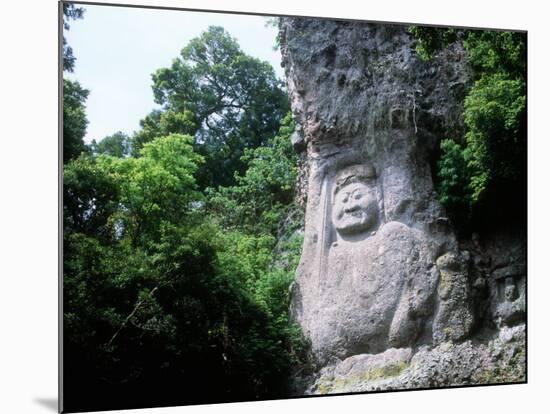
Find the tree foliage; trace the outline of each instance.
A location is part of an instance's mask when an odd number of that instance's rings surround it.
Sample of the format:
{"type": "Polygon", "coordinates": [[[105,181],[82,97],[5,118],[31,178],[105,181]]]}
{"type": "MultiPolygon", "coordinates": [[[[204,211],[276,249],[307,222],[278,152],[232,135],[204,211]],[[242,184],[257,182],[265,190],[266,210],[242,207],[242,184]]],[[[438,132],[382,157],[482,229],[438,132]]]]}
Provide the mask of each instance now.
{"type": "Polygon", "coordinates": [[[292,205],[293,186],[296,175],[295,160],[288,137],[295,126],[288,115],[282,123],[279,134],[255,149],[247,149],[241,160],[246,167],[243,175],[234,170],[236,185],[200,193],[195,177],[205,159],[194,150],[195,139],[189,135],[172,134],[155,138],[143,144],[137,153],[119,155],[127,142],[126,136],[116,134],[92,145],[92,151],[68,162],[64,170],[64,306],[66,407],[92,409],[273,398],[287,395],[291,370],[309,367],[307,348],[299,328],[289,318],[289,290],[301,248],[302,237],[299,231],[303,218],[292,205]]]}
{"type": "Polygon", "coordinates": [[[527,144],[526,123],[526,33],[482,30],[462,30],[414,27],[409,30],[418,39],[417,52],[426,60],[453,41],[461,41],[467,52],[469,66],[473,69],[474,83],[464,102],[464,117],[466,132],[462,140],[455,142],[441,140],[441,157],[438,163],[437,186],[441,201],[458,224],[483,223],[503,220],[523,222],[525,213],[527,144]]]}
{"type": "MultiPolygon", "coordinates": [[[[85,104],[90,91],[82,87],[78,81],[70,80],[64,77],[63,82],[63,162],[65,163],[72,159],[76,158],[83,152],[88,150],[84,143],[83,139],[86,134],[86,130],[88,123],[85,111],[85,104]]],[[[70,3],[63,3],[63,29],[66,31],[70,29],[69,21],[83,18],[84,10],[70,3]]],[[[67,72],[73,72],[76,59],[71,48],[67,42],[65,36],[63,36],[63,70],[67,72]]]]}
{"type": "Polygon", "coordinates": [[[495,180],[518,184],[525,178],[526,137],[522,122],[525,115],[526,104],[525,85],[523,79],[512,79],[504,73],[499,73],[492,75],[485,75],[479,79],[465,101],[466,147],[471,154],[471,158],[468,165],[471,177],[470,185],[472,192],[472,202],[478,202],[489,185],[495,180]]]}
{"type": "MultiPolygon", "coordinates": [[[[89,93],[75,81],[64,80],[64,180],[63,191],[64,355],[65,409],[89,410],[273,398],[287,395],[291,370],[309,368],[307,348],[298,326],[289,320],[289,289],[301,250],[303,214],[292,202],[297,160],[288,139],[295,127],[289,114],[285,92],[268,64],[244,54],[238,45],[222,28],[213,27],[189,43],[170,67],[158,70],[153,76],[153,91],[161,109],[154,110],[141,121],[141,129],[129,137],[120,131],[87,146],[83,142],[87,124],[84,104],[89,93]]],[[[72,8],[63,11],[74,17],[82,17],[72,8]]]]}
{"type": "Polygon", "coordinates": [[[419,55],[422,60],[427,61],[432,59],[435,52],[446,47],[451,43],[457,40],[462,33],[450,28],[446,29],[433,27],[419,26],[410,26],[409,31],[415,38],[417,42],[415,49],[417,54],[419,55]]]}
{"type": "Polygon", "coordinates": [[[464,45],[468,53],[468,60],[478,77],[485,75],[504,74],[513,79],[526,79],[527,55],[527,38],[526,33],[505,31],[475,30],[469,30],[464,38],[464,45]]]}
{"type": "Polygon", "coordinates": [[[64,163],[79,156],[82,152],[86,152],[87,148],[84,143],[84,138],[88,122],[85,111],[85,103],[90,91],[83,88],[79,82],[65,79],[63,81],[63,159],[64,163]]]}
{"type": "Polygon", "coordinates": [[[210,189],[208,193],[208,209],[218,217],[225,227],[236,228],[250,232],[262,231],[276,235],[277,228],[292,202],[297,171],[297,157],[290,142],[290,135],[294,129],[294,123],[289,112],[282,122],[279,133],[264,146],[253,149],[246,149],[242,159],[247,166],[246,172],[241,175],[236,172],[235,177],[236,184],[228,187],[221,187],[216,190],[210,189]]]}
{"type": "Polygon", "coordinates": [[[280,121],[288,109],[287,97],[269,64],[247,55],[242,51],[237,43],[223,28],[212,26],[199,37],[192,40],[183,48],[179,57],[175,59],[170,67],[157,70],[153,75],[153,90],[156,103],[162,105],[162,110],[151,113],[142,123],[143,132],[138,133],[134,141],[134,147],[138,148],[159,133],[187,133],[195,136],[195,150],[205,157],[205,163],[197,176],[201,187],[234,184],[233,172],[243,173],[245,165],[241,158],[246,148],[254,148],[264,144],[277,132],[280,121]]]}
{"type": "MultiPolygon", "coordinates": [[[[63,26],[64,30],[69,30],[70,26],[69,21],[83,18],[84,13],[84,9],[73,4],[69,3],[63,3],[63,17],[64,15],[63,26]]],[[[76,59],[74,55],[71,47],[69,45],[64,35],[63,38],[63,71],[73,72],[76,59]]]]}
{"type": "Polygon", "coordinates": [[[441,149],[446,156],[442,158],[438,161],[439,174],[442,179],[440,190],[441,190],[441,195],[440,199],[442,203],[446,205],[453,204],[461,204],[468,207],[471,197],[469,190],[468,173],[468,161],[460,145],[450,139],[446,139],[441,142],[441,149]]]}
{"type": "Polygon", "coordinates": [[[96,154],[101,154],[108,155],[119,158],[122,158],[130,155],[131,151],[130,137],[122,132],[120,130],[114,134],[103,138],[103,139],[98,142],[92,139],[91,148],[92,152],[96,154]]]}
{"type": "Polygon", "coordinates": [[[186,135],[194,135],[197,130],[197,122],[193,113],[189,111],[177,112],[170,110],[160,111],[162,110],[154,110],[139,122],[141,129],[134,134],[130,140],[131,152],[138,157],[140,150],[144,144],[153,140],[157,137],[174,133],[186,135]]]}

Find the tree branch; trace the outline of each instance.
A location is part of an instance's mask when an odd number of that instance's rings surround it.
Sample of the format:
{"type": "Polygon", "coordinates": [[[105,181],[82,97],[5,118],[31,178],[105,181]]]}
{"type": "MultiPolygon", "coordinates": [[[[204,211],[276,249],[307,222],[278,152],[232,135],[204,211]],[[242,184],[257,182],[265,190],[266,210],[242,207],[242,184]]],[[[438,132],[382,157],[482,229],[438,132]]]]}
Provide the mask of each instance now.
{"type": "MultiPolygon", "coordinates": [[[[128,323],[145,301],[145,298],[144,298],[136,304],[136,305],[132,311],[127,317],[120,327],[119,328],[111,338],[106,345],[106,348],[109,348],[122,330],[128,323]]],[[[158,285],[151,290],[147,296],[147,298],[151,297],[158,288],[158,285]]]]}

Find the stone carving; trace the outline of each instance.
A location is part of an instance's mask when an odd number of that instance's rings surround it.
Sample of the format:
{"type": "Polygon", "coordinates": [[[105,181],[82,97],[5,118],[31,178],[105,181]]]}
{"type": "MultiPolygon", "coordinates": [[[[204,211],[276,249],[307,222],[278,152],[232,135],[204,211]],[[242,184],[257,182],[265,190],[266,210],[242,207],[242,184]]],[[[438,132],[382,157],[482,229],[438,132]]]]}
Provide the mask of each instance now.
{"type": "Polygon", "coordinates": [[[492,275],[496,285],[495,294],[496,298],[496,302],[493,313],[494,318],[498,326],[512,326],[525,320],[526,301],[525,296],[526,291],[525,286],[525,268],[521,265],[512,265],[504,268],[496,269],[492,275]]]}
{"type": "Polygon", "coordinates": [[[298,128],[291,142],[300,153],[298,199],[305,208],[304,241],[301,258],[291,290],[291,313],[311,343],[319,375],[310,379],[311,392],[315,393],[430,386],[499,380],[499,372],[521,381],[524,370],[521,359],[524,336],[521,323],[524,313],[524,278],[521,273],[499,277],[490,273],[509,264],[484,264],[476,250],[471,254],[461,248],[434,191],[430,164],[432,152],[441,137],[463,136],[462,105],[465,92],[471,83],[462,48],[456,44],[427,62],[419,61],[414,52],[414,40],[404,26],[298,18],[283,18],[280,28],[281,49],[292,109],[298,128]],[[494,349],[513,349],[515,356],[500,366],[494,349]],[[480,337],[486,345],[468,342],[481,323],[488,327],[480,337]],[[494,322],[513,336],[511,341],[492,332],[494,322]],[[466,358],[473,363],[465,367],[452,366],[454,359],[466,358]],[[415,361],[426,361],[429,366],[419,369],[415,361]],[[342,381],[347,385],[342,388],[336,385],[342,381]],[[517,367],[507,372],[508,365],[517,367]]]}
{"type": "Polygon", "coordinates": [[[334,183],[332,217],[333,224],[339,236],[340,242],[351,241],[358,241],[357,236],[364,238],[369,236],[365,233],[369,230],[376,230],[379,224],[379,198],[375,182],[376,176],[373,168],[365,165],[357,165],[348,168],[338,174],[334,183]]]}
{"type": "Polygon", "coordinates": [[[422,232],[397,221],[384,222],[381,190],[377,184],[376,173],[371,165],[363,163],[348,166],[336,172],[326,196],[329,200],[324,219],[329,221],[319,245],[328,247],[326,251],[317,253],[320,258],[318,296],[298,317],[309,333],[314,352],[320,361],[325,361],[333,357],[342,358],[353,354],[379,352],[391,347],[408,346],[414,343],[421,333],[430,314],[438,275],[430,250],[422,232]]]}
{"type": "Polygon", "coordinates": [[[466,341],[456,344],[446,342],[434,347],[422,346],[414,353],[410,348],[390,349],[380,354],[352,356],[337,364],[323,368],[305,393],[312,394],[324,394],[408,389],[479,384],[490,384],[522,381],[526,381],[525,362],[525,324],[511,328],[504,327],[496,337],[481,345],[466,341]]]}
{"type": "Polygon", "coordinates": [[[439,270],[438,296],[440,300],[439,310],[433,322],[433,337],[434,343],[440,343],[446,341],[457,341],[465,338],[470,332],[474,321],[471,303],[470,286],[468,276],[468,270],[467,265],[469,261],[469,254],[464,251],[460,257],[451,253],[447,253],[437,259],[437,266],[439,270]]]}
{"type": "Polygon", "coordinates": [[[301,180],[299,188],[307,193],[298,197],[306,202],[305,238],[301,260],[292,291],[292,313],[311,341],[313,353],[320,364],[362,353],[380,353],[390,348],[463,339],[475,323],[470,307],[467,267],[468,258],[460,255],[455,237],[434,194],[427,154],[435,141],[432,130],[446,122],[460,131],[459,115],[461,109],[449,91],[466,82],[461,63],[447,64],[445,71],[440,71],[441,61],[430,65],[417,61],[412,55],[412,40],[403,27],[295,18],[283,20],[281,34],[283,57],[293,109],[299,128],[293,143],[301,152],[301,180]],[[450,256],[437,261],[445,253],[450,256]]]}

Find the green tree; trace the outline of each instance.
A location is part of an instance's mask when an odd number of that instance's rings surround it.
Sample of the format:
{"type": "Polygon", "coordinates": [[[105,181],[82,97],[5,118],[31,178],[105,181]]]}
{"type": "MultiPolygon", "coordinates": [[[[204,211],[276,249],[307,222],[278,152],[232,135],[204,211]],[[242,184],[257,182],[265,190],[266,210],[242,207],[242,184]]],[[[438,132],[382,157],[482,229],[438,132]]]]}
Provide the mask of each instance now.
{"type": "Polygon", "coordinates": [[[200,195],[196,190],[194,175],[203,158],[192,150],[192,137],[174,134],[166,137],[160,137],[144,145],[140,152],[140,157],[118,158],[107,156],[98,156],[97,161],[101,168],[117,181],[120,194],[120,202],[124,208],[120,212],[117,218],[123,231],[129,236],[133,244],[145,246],[158,241],[163,223],[178,224],[192,208],[192,202],[198,200],[200,195]]]}
{"type": "MultiPolygon", "coordinates": [[[[83,152],[88,151],[83,140],[86,133],[86,129],[88,122],[85,112],[85,103],[90,91],[83,88],[78,82],[63,78],[63,162],[65,163],[77,157],[83,152]]],[[[83,18],[84,13],[84,9],[76,6],[70,3],[63,3],[63,29],[66,31],[70,29],[69,21],[83,18]]],[[[63,70],[67,72],[73,72],[76,59],[71,48],[68,44],[64,35],[63,37],[63,70]]]]}
{"type": "Polygon", "coordinates": [[[153,90],[156,103],[162,105],[163,113],[155,112],[143,122],[143,126],[148,129],[147,133],[138,135],[134,146],[138,147],[157,133],[184,132],[195,135],[195,149],[205,157],[205,163],[199,172],[198,179],[201,187],[233,184],[234,172],[243,173],[245,166],[241,158],[246,148],[254,148],[263,144],[277,132],[280,121],[288,109],[287,97],[269,64],[244,54],[234,39],[221,27],[211,27],[199,37],[194,39],[181,51],[181,55],[173,61],[171,67],[157,70],[153,75],[153,90]]]}
{"type": "Polygon", "coordinates": [[[289,287],[293,279],[300,255],[303,239],[300,230],[303,224],[303,212],[293,203],[297,159],[289,138],[295,127],[290,112],[283,120],[278,134],[263,146],[245,152],[243,159],[247,166],[244,174],[235,176],[236,185],[207,191],[206,209],[224,231],[219,237],[221,245],[217,250],[220,271],[224,274],[240,275],[239,282],[267,316],[263,333],[257,333],[241,343],[240,355],[250,355],[251,350],[268,353],[271,358],[261,357],[265,364],[254,364],[255,378],[269,386],[262,394],[269,395],[269,387],[279,389],[283,396],[286,391],[280,388],[285,384],[292,370],[311,369],[306,343],[299,327],[290,320],[289,309],[290,304],[289,287]]]}
{"type": "Polygon", "coordinates": [[[246,149],[241,161],[248,167],[243,175],[235,173],[236,185],[225,187],[220,187],[216,190],[211,189],[208,193],[208,201],[207,206],[210,212],[218,217],[225,228],[235,228],[253,233],[265,232],[276,236],[279,224],[292,206],[297,170],[297,158],[290,141],[290,136],[296,127],[289,112],[281,123],[279,133],[264,145],[254,149],[246,149]]]}
{"type": "Polygon", "coordinates": [[[91,144],[91,149],[93,153],[97,154],[101,154],[108,155],[119,158],[122,158],[130,155],[131,150],[130,139],[127,135],[119,131],[114,134],[110,136],[108,136],[97,142],[94,139],[91,144]]]}
{"type": "Polygon", "coordinates": [[[477,81],[465,101],[466,149],[472,154],[468,165],[471,178],[469,186],[472,191],[472,202],[477,202],[482,198],[488,187],[497,182],[507,182],[515,187],[524,183],[526,176],[526,137],[524,121],[526,106],[525,85],[523,79],[511,79],[507,73],[497,73],[493,75],[485,75],[477,81]]]}
{"type": "MultiPolygon", "coordinates": [[[[289,319],[289,288],[301,250],[303,214],[292,202],[297,160],[288,139],[295,126],[288,114],[279,126],[287,98],[279,105],[276,100],[285,96],[268,65],[244,55],[222,28],[212,28],[200,38],[191,42],[177,66],[156,73],[155,84],[164,108],[151,112],[142,122],[142,129],[130,139],[121,132],[92,143],[90,151],[74,151],[64,166],[64,308],[66,409],[88,410],[272,398],[288,396],[288,378],[290,371],[307,363],[307,350],[299,328],[289,319]],[[236,153],[226,161],[215,149],[236,153]],[[201,192],[205,185],[217,185],[201,192]],[[212,105],[222,106],[214,110],[207,110],[212,105]]],[[[80,102],[80,121],[84,120],[84,95],[80,102]]],[[[76,135],[83,137],[86,124],[76,135]]]]}
{"type": "Polygon", "coordinates": [[[464,117],[466,132],[463,138],[454,143],[444,139],[441,143],[441,157],[438,162],[437,187],[442,202],[457,223],[467,223],[471,220],[484,225],[491,222],[523,222],[525,214],[527,154],[526,114],[526,33],[480,30],[462,30],[413,27],[409,30],[418,40],[417,51],[422,58],[429,59],[440,49],[455,41],[461,41],[467,52],[468,63],[473,70],[474,83],[464,102],[464,117]]]}
{"type": "Polygon", "coordinates": [[[139,158],[130,157],[122,158],[101,154],[97,156],[83,156],[68,163],[64,169],[64,212],[66,231],[78,232],[97,237],[101,235],[120,238],[127,237],[136,245],[142,240],[142,247],[147,240],[151,241],[158,240],[163,222],[178,223],[192,208],[192,202],[200,198],[193,176],[203,159],[192,150],[192,137],[173,134],[166,137],[160,137],[147,144],[141,149],[139,158]]]}
{"type": "Polygon", "coordinates": [[[134,134],[130,141],[132,155],[139,156],[139,152],[145,143],[149,142],[160,136],[165,136],[172,133],[186,135],[194,135],[198,129],[197,124],[197,120],[195,116],[191,111],[185,110],[182,112],[176,112],[172,110],[154,110],[140,121],[141,129],[134,134]]]}
{"type": "Polygon", "coordinates": [[[474,73],[478,79],[484,75],[504,74],[511,79],[526,79],[527,57],[527,38],[526,33],[506,31],[474,30],[468,30],[465,35],[463,43],[468,53],[468,61],[474,70],[474,73]]]}
{"type": "Polygon", "coordinates": [[[119,209],[119,196],[120,190],[116,179],[111,175],[99,164],[95,158],[89,155],[84,155],[65,164],[63,174],[63,206],[64,234],[78,233],[92,237],[104,243],[107,243],[115,237],[115,222],[114,218],[119,209]]]}
{"type": "Polygon", "coordinates": [[[445,139],[441,141],[441,149],[443,156],[437,161],[438,187],[439,199],[443,205],[447,207],[447,213],[454,218],[455,223],[459,229],[470,221],[470,211],[472,200],[472,190],[470,186],[470,182],[471,178],[469,162],[470,157],[469,152],[464,150],[459,144],[450,139],[445,139]]]}
{"type": "Polygon", "coordinates": [[[446,47],[451,43],[457,40],[462,35],[462,31],[458,31],[455,29],[446,29],[433,27],[417,26],[410,26],[409,31],[415,38],[417,42],[415,48],[416,52],[421,59],[425,61],[431,60],[435,52],[446,47]]]}
{"type": "MultiPolygon", "coordinates": [[[[73,4],[64,2],[62,5],[63,9],[63,17],[64,15],[63,26],[64,30],[69,30],[70,26],[69,21],[83,18],[85,10],[84,9],[73,4]]],[[[63,71],[73,72],[76,59],[74,55],[71,47],[69,45],[64,35],[63,38],[63,71]]]]}
{"type": "MultiPolygon", "coordinates": [[[[67,395],[71,396],[69,403],[88,410],[112,407],[128,407],[131,400],[135,406],[208,402],[287,396],[288,374],[308,358],[301,332],[289,319],[289,288],[300,252],[302,237],[296,231],[300,220],[276,238],[270,225],[226,226],[220,216],[207,208],[208,202],[197,192],[193,174],[197,172],[202,158],[193,152],[191,136],[169,135],[145,144],[137,157],[120,158],[98,153],[87,154],[69,162],[65,167],[66,192],[64,250],[64,310],[67,395]]],[[[295,173],[291,163],[296,156],[290,152],[288,137],[293,128],[291,118],[287,117],[280,133],[265,146],[250,151],[246,160],[248,167],[240,182],[259,204],[258,221],[270,211],[284,221],[283,211],[292,204],[292,184],[295,173]]]]}
{"type": "Polygon", "coordinates": [[[79,82],[65,79],[63,81],[63,159],[64,163],[79,156],[82,152],[86,152],[87,148],[83,139],[86,133],[88,122],[85,111],[85,103],[90,91],[83,88],[79,82]]]}

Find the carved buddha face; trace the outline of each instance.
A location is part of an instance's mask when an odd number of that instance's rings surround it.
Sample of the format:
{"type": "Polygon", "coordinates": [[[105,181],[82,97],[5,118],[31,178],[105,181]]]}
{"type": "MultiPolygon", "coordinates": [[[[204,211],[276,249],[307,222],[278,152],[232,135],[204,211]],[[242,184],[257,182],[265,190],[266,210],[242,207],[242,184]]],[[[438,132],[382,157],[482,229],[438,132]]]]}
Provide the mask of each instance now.
{"type": "Polygon", "coordinates": [[[332,217],[333,223],[336,229],[340,234],[347,235],[358,234],[371,229],[378,223],[378,206],[376,190],[375,186],[369,186],[362,182],[353,182],[341,188],[335,195],[332,213],[332,217]]]}
{"type": "Polygon", "coordinates": [[[504,291],[505,299],[510,302],[514,301],[517,297],[517,291],[515,283],[513,279],[511,278],[507,278],[505,282],[505,289],[504,291]]]}

